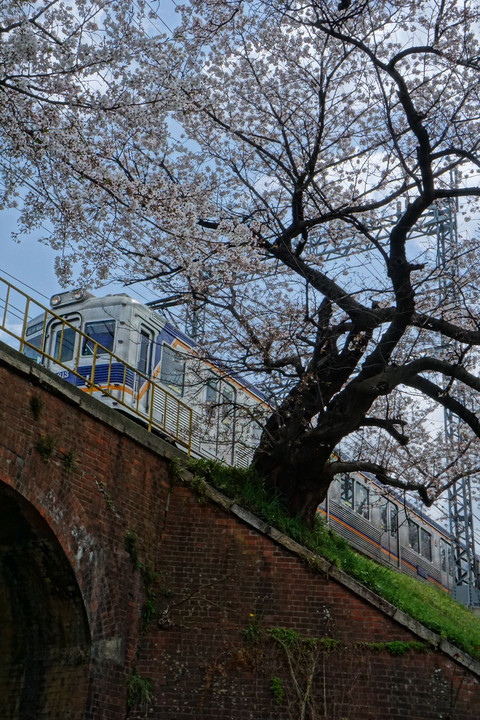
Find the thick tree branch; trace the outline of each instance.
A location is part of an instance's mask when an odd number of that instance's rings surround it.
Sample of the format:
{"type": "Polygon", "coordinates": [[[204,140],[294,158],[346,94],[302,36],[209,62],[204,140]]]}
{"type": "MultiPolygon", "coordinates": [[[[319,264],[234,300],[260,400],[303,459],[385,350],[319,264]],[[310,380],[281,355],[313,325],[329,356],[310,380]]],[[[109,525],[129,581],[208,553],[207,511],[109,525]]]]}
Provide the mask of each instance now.
{"type": "Polygon", "coordinates": [[[425,357],[412,361],[399,370],[400,377],[404,377],[408,383],[408,378],[416,376],[420,373],[429,372],[439,373],[447,377],[454,378],[460,381],[465,385],[475,390],[480,392],[480,378],[467,371],[461,364],[455,364],[436,358],[425,357]]]}
{"type": "Polygon", "coordinates": [[[360,460],[356,461],[334,461],[328,465],[327,471],[332,478],[341,473],[366,472],[374,475],[378,482],[384,485],[405,491],[417,491],[426,506],[431,506],[436,498],[434,494],[430,495],[424,484],[406,480],[402,480],[389,474],[387,469],[379,464],[367,461],[360,460]]]}
{"type": "Polygon", "coordinates": [[[412,319],[412,326],[427,330],[431,330],[439,334],[461,343],[475,346],[480,345],[480,330],[471,330],[447,321],[440,317],[436,317],[423,313],[415,313],[412,319]]]}
{"type": "Polygon", "coordinates": [[[443,390],[434,383],[424,378],[418,376],[405,382],[405,384],[418,390],[438,403],[438,404],[451,411],[459,418],[465,422],[472,430],[479,439],[480,437],[480,422],[477,417],[476,414],[466,408],[465,405],[451,396],[445,394],[443,390]]]}

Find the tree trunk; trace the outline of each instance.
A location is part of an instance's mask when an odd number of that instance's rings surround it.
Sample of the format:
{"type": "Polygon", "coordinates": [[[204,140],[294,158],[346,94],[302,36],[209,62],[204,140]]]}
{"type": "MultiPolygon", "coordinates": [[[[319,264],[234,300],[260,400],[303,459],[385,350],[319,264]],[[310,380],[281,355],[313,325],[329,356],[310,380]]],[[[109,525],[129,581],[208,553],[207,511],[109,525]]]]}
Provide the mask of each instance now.
{"type": "Polygon", "coordinates": [[[311,528],[314,523],[318,506],[326,497],[332,478],[331,474],[325,471],[331,455],[331,448],[321,445],[308,442],[309,438],[306,434],[303,438],[297,438],[294,443],[288,444],[280,439],[273,445],[269,441],[269,448],[260,446],[256,453],[253,464],[272,491],[279,493],[285,501],[288,511],[292,516],[302,518],[311,528]]]}
{"type": "Polygon", "coordinates": [[[253,464],[269,485],[283,496],[292,515],[301,517],[312,527],[317,507],[325,498],[333,478],[329,468],[333,451],[341,439],[358,429],[377,397],[390,391],[391,377],[384,370],[376,373],[362,372],[324,407],[318,402],[307,409],[308,401],[311,397],[309,383],[302,383],[292,389],[280,408],[267,420],[260,444],[255,454],[253,464]],[[314,422],[316,427],[311,422],[317,413],[321,413],[314,422]]]}

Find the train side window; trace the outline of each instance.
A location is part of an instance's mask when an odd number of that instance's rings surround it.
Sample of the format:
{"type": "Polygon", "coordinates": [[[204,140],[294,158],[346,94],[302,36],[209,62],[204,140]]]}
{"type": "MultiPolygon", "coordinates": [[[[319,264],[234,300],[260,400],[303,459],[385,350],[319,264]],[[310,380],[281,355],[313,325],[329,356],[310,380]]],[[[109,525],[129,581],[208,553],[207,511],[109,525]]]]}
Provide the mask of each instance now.
{"type": "Polygon", "coordinates": [[[418,553],[420,552],[419,537],[419,528],[418,524],[408,519],[408,523],[409,545],[411,549],[418,553]]]}
{"type": "Polygon", "coordinates": [[[210,406],[212,406],[217,403],[217,397],[218,379],[213,375],[208,378],[206,383],[205,396],[206,403],[210,406]]]}
{"type": "Polygon", "coordinates": [[[185,367],[185,361],[180,353],[167,345],[163,345],[162,352],[160,381],[182,396],[184,391],[185,367]]]}
{"type": "Polygon", "coordinates": [[[446,542],[443,538],[440,538],[439,546],[440,556],[440,563],[442,571],[452,573],[452,550],[450,544],[446,542]]]}
{"type": "Polygon", "coordinates": [[[448,571],[452,576],[454,573],[454,568],[453,564],[454,560],[453,555],[453,550],[451,545],[447,543],[447,567],[448,571]]]}
{"type": "Polygon", "coordinates": [[[222,403],[221,408],[221,418],[223,423],[227,425],[232,425],[235,420],[235,389],[227,383],[222,382],[221,391],[221,399],[222,403]]]}
{"type": "Polygon", "coordinates": [[[446,572],[447,568],[447,550],[446,543],[441,537],[439,543],[440,562],[441,570],[445,572],[446,572]]]}
{"type": "Polygon", "coordinates": [[[214,375],[210,373],[205,386],[205,392],[206,414],[207,420],[210,422],[217,418],[218,402],[218,397],[219,379],[214,375]]]}
{"type": "Polygon", "coordinates": [[[340,498],[343,503],[365,518],[369,520],[369,490],[365,486],[358,482],[353,480],[350,476],[345,474],[341,478],[340,498]]]}
{"type": "Polygon", "coordinates": [[[394,539],[397,535],[398,529],[398,509],[396,505],[390,501],[386,501],[381,507],[381,529],[386,532],[388,532],[394,539]]]}
{"type": "Polygon", "coordinates": [[[432,551],[431,538],[431,534],[422,528],[421,527],[420,534],[420,547],[421,555],[430,561],[432,560],[432,551]]]}
{"type": "Polygon", "coordinates": [[[380,527],[382,531],[387,531],[389,526],[388,521],[388,502],[386,502],[381,506],[380,511],[380,527]]]}
{"type": "Polygon", "coordinates": [[[367,519],[369,519],[369,490],[363,485],[357,482],[355,484],[355,511],[362,516],[367,519]]]}
{"type": "MultiPolygon", "coordinates": [[[[114,340],[115,320],[108,320],[106,321],[98,321],[85,323],[84,332],[88,337],[83,338],[82,353],[83,356],[93,356],[96,342],[110,352],[113,350],[114,340]]],[[[105,354],[104,350],[97,346],[97,355],[105,354]]]]}
{"type": "Polygon", "coordinates": [[[390,527],[389,531],[391,536],[395,538],[398,532],[398,510],[397,506],[393,503],[389,502],[390,520],[390,527]]]}
{"type": "Polygon", "coordinates": [[[341,483],[340,496],[342,502],[348,507],[353,509],[354,495],[354,481],[350,476],[346,475],[342,475],[341,479],[341,483]]]}

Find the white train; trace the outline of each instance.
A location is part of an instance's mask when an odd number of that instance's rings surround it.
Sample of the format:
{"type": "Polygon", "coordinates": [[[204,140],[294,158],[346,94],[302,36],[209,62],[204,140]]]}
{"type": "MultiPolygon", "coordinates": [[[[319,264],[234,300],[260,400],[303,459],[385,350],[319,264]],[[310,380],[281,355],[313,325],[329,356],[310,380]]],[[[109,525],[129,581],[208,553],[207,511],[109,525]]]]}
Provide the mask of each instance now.
{"type": "Polygon", "coordinates": [[[40,362],[63,378],[111,406],[130,414],[188,449],[191,454],[223,461],[229,464],[244,467],[249,465],[261,433],[261,420],[268,406],[260,392],[243,379],[224,370],[219,364],[200,356],[196,343],[166,321],[162,315],[125,294],[117,294],[99,298],[84,289],[54,295],[51,299],[52,312],[47,311],[27,322],[22,352],[40,362]]]}

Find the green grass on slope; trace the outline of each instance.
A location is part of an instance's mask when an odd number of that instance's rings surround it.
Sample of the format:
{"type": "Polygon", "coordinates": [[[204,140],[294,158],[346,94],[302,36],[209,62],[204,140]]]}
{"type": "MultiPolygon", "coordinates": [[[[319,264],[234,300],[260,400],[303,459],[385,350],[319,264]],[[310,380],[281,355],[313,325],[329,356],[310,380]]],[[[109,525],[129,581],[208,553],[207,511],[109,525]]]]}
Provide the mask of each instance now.
{"type": "Polygon", "coordinates": [[[333,562],[336,566],[409,615],[476,658],[480,658],[480,619],[442,590],[407,576],[356,553],[342,538],[326,528],[325,523],[319,519],[314,529],[308,528],[304,522],[288,515],[280,498],[272,495],[253,471],[231,468],[207,461],[192,461],[190,467],[198,483],[205,480],[268,523],[317,554],[333,562]]]}

